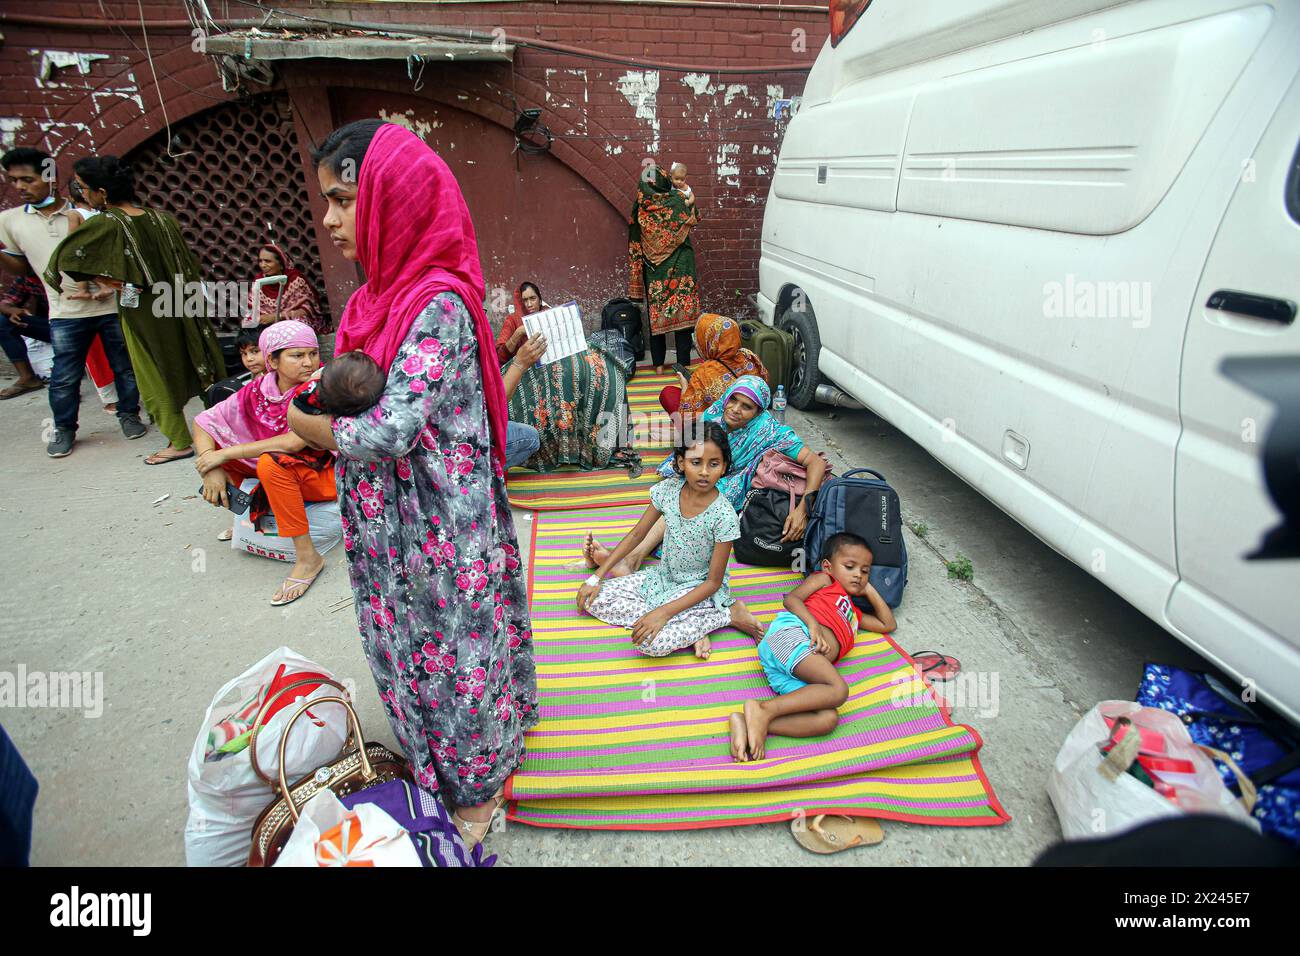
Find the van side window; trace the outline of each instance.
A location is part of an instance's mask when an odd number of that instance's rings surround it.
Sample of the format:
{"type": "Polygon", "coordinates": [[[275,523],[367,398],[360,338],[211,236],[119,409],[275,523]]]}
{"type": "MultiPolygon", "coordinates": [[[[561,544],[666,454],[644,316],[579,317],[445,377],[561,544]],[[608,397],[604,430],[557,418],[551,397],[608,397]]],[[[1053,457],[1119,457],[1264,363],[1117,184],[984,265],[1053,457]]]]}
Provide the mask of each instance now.
{"type": "Polygon", "coordinates": [[[1300,223],[1300,143],[1298,143],[1293,159],[1286,186],[1286,203],[1288,211],[1293,220],[1300,223]]]}

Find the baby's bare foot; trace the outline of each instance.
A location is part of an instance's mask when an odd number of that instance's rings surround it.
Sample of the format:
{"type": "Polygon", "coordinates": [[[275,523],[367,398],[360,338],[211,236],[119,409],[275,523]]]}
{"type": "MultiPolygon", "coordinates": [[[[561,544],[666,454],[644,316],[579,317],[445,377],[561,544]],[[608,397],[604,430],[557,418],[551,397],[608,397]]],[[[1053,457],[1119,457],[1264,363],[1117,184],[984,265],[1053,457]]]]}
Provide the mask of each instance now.
{"type": "Polygon", "coordinates": [[[694,645],[695,656],[700,659],[705,660],[709,659],[711,652],[711,642],[710,638],[706,636],[697,641],[694,645]]]}
{"type": "Polygon", "coordinates": [[[749,758],[748,749],[748,739],[746,733],[746,726],[744,718],[740,713],[732,713],[728,720],[730,736],[730,753],[734,760],[741,762],[747,762],[749,758]]]}

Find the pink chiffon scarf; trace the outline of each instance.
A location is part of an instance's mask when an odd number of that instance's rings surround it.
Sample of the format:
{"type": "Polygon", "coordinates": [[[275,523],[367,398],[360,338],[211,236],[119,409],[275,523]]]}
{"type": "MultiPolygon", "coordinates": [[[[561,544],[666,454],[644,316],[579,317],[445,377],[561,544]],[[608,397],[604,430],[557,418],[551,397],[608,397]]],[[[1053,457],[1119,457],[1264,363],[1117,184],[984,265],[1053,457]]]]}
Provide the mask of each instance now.
{"type": "Polygon", "coordinates": [[[507,406],[492,331],[484,307],[485,290],[473,224],[458,183],[446,163],[411,131],[393,124],[383,124],[373,138],[362,162],[356,205],[355,245],[367,280],[349,299],[337,332],[335,353],[361,349],[388,371],[413,324],[435,296],[446,291],[457,294],[473,318],[494,457],[504,469],[507,406]]]}

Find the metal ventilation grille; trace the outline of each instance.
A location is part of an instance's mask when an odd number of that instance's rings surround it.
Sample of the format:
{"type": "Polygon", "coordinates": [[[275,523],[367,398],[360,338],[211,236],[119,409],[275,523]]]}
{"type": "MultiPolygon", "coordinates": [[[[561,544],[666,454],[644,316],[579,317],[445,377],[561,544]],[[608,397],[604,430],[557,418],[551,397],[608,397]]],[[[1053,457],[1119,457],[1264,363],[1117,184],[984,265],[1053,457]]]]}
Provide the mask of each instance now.
{"type": "MultiPolygon", "coordinates": [[[[222,105],[172,125],[172,158],[168,158],[164,131],[140,146],[127,158],[135,166],[140,200],[175,215],[189,244],[202,263],[206,279],[220,281],[251,281],[256,271],[256,248],[268,239],[283,248],[316,289],[324,312],[328,310],[311,218],[312,210],[288,99],[282,95],[265,95],[243,102],[222,105]]],[[[223,330],[237,329],[238,318],[226,316],[214,323],[223,330]]]]}

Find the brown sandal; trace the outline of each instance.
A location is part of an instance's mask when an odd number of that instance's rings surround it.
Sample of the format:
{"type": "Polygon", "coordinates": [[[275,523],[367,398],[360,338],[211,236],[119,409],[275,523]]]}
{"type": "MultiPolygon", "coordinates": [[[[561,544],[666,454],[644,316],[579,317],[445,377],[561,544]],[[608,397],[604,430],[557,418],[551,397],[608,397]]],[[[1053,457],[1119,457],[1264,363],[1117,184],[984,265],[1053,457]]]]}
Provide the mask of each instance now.
{"type": "Polygon", "coordinates": [[[878,821],[871,818],[821,814],[807,821],[800,817],[792,822],[792,832],[797,842],[809,851],[820,854],[830,854],[859,846],[879,844],[884,839],[883,830],[878,821]]]}
{"type": "Polygon", "coordinates": [[[28,384],[26,385],[19,383],[9,386],[0,391],[0,400],[6,400],[18,397],[24,394],[42,389],[46,387],[45,382],[38,382],[35,384],[28,384]]]}

